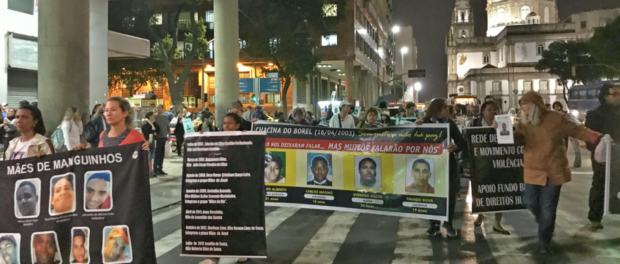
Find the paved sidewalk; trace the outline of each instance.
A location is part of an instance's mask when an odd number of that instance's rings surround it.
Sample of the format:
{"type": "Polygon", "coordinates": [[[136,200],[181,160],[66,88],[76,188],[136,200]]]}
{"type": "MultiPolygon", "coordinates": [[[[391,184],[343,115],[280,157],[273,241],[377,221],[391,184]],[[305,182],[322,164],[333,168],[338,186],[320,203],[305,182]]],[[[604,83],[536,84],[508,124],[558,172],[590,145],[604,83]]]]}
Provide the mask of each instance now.
{"type": "Polygon", "coordinates": [[[151,205],[153,211],[173,205],[181,201],[181,191],[183,159],[179,157],[175,153],[172,158],[165,159],[164,161],[163,170],[169,175],[163,176],[159,176],[153,179],[150,179],[151,193],[151,205]]]}

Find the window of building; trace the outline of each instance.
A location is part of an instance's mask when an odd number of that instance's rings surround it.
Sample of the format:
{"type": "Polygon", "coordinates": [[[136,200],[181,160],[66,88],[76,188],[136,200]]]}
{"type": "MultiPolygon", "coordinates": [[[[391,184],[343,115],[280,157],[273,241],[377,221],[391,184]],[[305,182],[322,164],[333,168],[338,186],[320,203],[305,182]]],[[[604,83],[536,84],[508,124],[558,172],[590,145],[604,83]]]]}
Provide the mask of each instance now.
{"type": "Polygon", "coordinates": [[[268,94],[266,97],[266,103],[271,104],[276,103],[280,101],[280,93],[271,93],[273,94],[268,94]]]}
{"type": "Polygon", "coordinates": [[[485,64],[489,64],[490,62],[490,55],[487,53],[486,52],[483,56],[483,63],[485,64]]]}
{"type": "Polygon", "coordinates": [[[540,90],[546,91],[549,90],[548,83],[548,81],[540,81],[540,90]]]}
{"type": "Polygon", "coordinates": [[[527,91],[532,91],[533,83],[532,81],[524,81],[523,89],[524,93],[529,92],[527,91]]]}
{"type": "Polygon", "coordinates": [[[587,21],[581,21],[580,25],[581,27],[581,29],[585,29],[587,26],[587,21]]]}
{"type": "Polygon", "coordinates": [[[212,59],[214,58],[214,47],[213,42],[209,42],[208,47],[209,57],[207,58],[212,59]]]}
{"type": "Polygon", "coordinates": [[[527,17],[531,12],[531,8],[528,6],[523,6],[521,9],[521,14],[522,20],[525,20],[527,17]]]}
{"type": "Polygon", "coordinates": [[[11,10],[15,11],[32,15],[34,12],[35,2],[31,0],[31,1],[25,0],[27,1],[19,1],[9,0],[8,3],[8,9],[11,10]]]}
{"type": "Polygon", "coordinates": [[[492,91],[497,92],[501,92],[502,90],[501,82],[493,82],[492,87],[492,91]]]}
{"type": "Polygon", "coordinates": [[[151,19],[150,24],[153,25],[162,25],[163,23],[163,15],[160,13],[155,13],[151,19]]]}
{"type": "Polygon", "coordinates": [[[336,46],[338,45],[337,38],[337,33],[333,32],[333,33],[322,34],[322,46],[336,46]]]}
{"type": "Polygon", "coordinates": [[[188,11],[184,11],[180,13],[179,18],[179,22],[178,24],[180,28],[189,28],[191,24],[191,20],[192,16],[191,17],[191,12],[188,11]]]}
{"type": "Polygon", "coordinates": [[[269,45],[272,50],[275,51],[276,51],[278,46],[279,40],[280,39],[275,38],[271,38],[269,41],[269,45]]]}
{"type": "Polygon", "coordinates": [[[540,56],[541,56],[544,50],[544,45],[542,44],[538,44],[537,47],[537,55],[540,56]]]}
{"type": "Polygon", "coordinates": [[[208,11],[206,11],[205,16],[205,22],[207,23],[207,27],[212,30],[214,29],[214,14],[212,10],[208,11]]]}
{"type": "Polygon", "coordinates": [[[323,16],[326,17],[337,17],[337,4],[324,4],[323,7],[323,16]]]}

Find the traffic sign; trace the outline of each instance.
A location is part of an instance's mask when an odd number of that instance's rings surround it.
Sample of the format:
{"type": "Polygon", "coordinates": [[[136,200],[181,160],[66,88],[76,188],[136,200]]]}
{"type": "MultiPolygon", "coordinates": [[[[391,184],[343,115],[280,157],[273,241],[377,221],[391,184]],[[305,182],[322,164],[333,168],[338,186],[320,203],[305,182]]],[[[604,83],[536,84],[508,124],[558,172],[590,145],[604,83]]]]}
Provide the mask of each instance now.
{"type": "Polygon", "coordinates": [[[242,93],[254,93],[254,79],[252,78],[240,78],[239,87],[239,92],[242,93]]]}
{"type": "Polygon", "coordinates": [[[280,80],[279,78],[260,78],[260,83],[259,81],[260,87],[260,92],[263,93],[279,93],[281,89],[280,80]]]}
{"type": "Polygon", "coordinates": [[[420,69],[418,70],[409,70],[408,73],[408,77],[411,78],[422,78],[426,77],[426,70],[424,69],[420,69]]]}

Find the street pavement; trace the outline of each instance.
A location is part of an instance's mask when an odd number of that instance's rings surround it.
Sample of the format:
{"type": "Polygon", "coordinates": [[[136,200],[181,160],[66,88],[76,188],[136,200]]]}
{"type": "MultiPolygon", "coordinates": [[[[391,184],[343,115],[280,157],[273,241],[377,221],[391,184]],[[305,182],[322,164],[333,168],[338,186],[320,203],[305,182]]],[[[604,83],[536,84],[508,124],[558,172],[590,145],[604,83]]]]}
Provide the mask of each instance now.
{"type": "MultiPolygon", "coordinates": [[[[582,151],[582,168],[573,169],[573,181],[563,186],[557,215],[555,240],[557,252],[552,255],[541,255],[536,253],[537,225],[530,213],[526,211],[504,213],[503,226],[513,234],[506,236],[492,231],[493,217],[489,214],[481,227],[474,228],[473,222],[477,216],[470,213],[470,203],[469,188],[464,180],[463,193],[468,196],[457,203],[454,226],[459,232],[459,238],[450,239],[445,237],[445,229],[442,237],[428,237],[425,233],[428,221],[417,219],[344,212],[279,207],[266,207],[266,223],[268,258],[251,260],[246,263],[309,264],[342,263],[400,264],[411,263],[514,263],[522,264],[535,263],[620,263],[620,216],[606,216],[603,222],[605,228],[594,233],[588,229],[589,223],[587,219],[589,190],[592,176],[588,151],[582,151]]],[[[198,263],[201,258],[180,257],[181,247],[181,236],[180,179],[182,162],[180,158],[167,159],[163,169],[171,175],[152,180],[153,217],[157,259],[159,264],[198,263]]],[[[234,259],[226,258],[219,263],[235,263],[234,259]]],[[[571,150],[568,157],[572,164],[573,156],[571,150]]]]}

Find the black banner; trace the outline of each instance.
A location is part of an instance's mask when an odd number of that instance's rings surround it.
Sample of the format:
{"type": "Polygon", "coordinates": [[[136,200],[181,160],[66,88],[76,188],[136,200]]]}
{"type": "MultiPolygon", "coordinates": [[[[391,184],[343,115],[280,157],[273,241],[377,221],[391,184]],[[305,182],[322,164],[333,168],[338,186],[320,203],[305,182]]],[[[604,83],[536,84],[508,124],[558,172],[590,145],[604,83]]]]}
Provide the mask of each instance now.
{"type": "Polygon", "coordinates": [[[526,209],[523,199],[523,192],[525,188],[523,177],[523,143],[519,141],[518,137],[515,138],[515,144],[507,145],[499,145],[497,142],[497,134],[494,128],[467,128],[465,132],[468,145],[471,164],[472,212],[478,213],[519,210],[526,209]]]}
{"type": "Polygon", "coordinates": [[[0,219],[0,246],[3,250],[1,263],[156,263],[151,208],[147,153],[141,150],[141,144],[67,152],[43,157],[0,162],[0,204],[2,215],[0,219]]]}
{"type": "Polygon", "coordinates": [[[611,144],[611,148],[610,155],[606,164],[608,173],[607,178],[607,183],[606,185],[608,189],[606,197],[607,197],[608,211],[611,214],[620,214],[620,145],[615,144],[611,144]]]}
{"type": "Polygon", "coordinates": [[[200,134],[186,134],[185,142],[186,146],[183,171],[182,236],[183,245],[182,252],[183,256],[234,257],[266,258],[267,253],[266,244],[264,198],[264,162],[266,134],[258,132],[216,132],[200,134]]]}

